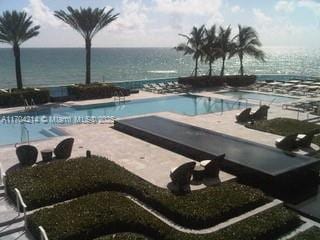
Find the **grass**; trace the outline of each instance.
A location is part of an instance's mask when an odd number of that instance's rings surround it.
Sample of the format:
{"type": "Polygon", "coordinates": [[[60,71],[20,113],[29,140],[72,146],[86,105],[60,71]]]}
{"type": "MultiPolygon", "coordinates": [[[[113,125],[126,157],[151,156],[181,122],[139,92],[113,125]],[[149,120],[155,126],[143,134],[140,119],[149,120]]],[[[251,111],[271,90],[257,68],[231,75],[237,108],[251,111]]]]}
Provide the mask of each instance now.
{"type": "Polygon", "coordinates": [[[113,191],[125,193],[132,195],[149,205],[169,218],[173,219],[181,225],[194,228],[201,228],[222,222],[228,219],[241,214],[264,204],[270,201],[261,191],[233,182],[225,183],[193,192],[189,194],[180,196],[172,194],[170,191],[155,186],[140,178],[114,163],[102,157],[94,157],[90,158],[79,158],[71,160],[54,162],[50,164],[25,169],[7,174],[7,181],[8,193],[14,201],[14,197],[13,188],[19,188],[29,210],[39,208],[83,196],[88,194],[105,191],[113,191]]]}
{"type": "Polygon", "coordinates": [[[311,228],[306,231],[299,234],[291,239],[292,240],[318,240],[320,237],[320,228],[316,227],[313,227],[311,228]]]}
{"type": "Polygon", "coordinates": [[[114,234],[102,237],[100,237],[93,240],[146,240],[151,239],[142,235],[133,233],[117,233],[119,234],[114,234]]]}
{"type": "MultiPolygon", "coordinates": [[[[320,127],[320,126],[314,123],[310,123],[298,120],[286,118],[275,118],[275,119],[260,121],[255,122],[252,126],[251,124],[245,125],[249,128],[251,128],[257,130],[275,134],[284,136],[292,134],[299,133],[303,134],[315,129],[319,129],[320,127]]],[[[313,143],[320,145],[320,136],[315,136],[313,140],[313,143]]]]}
{"type": "MultiPolygon", "coordinates": [[[[297,215],[281,206],[272,208],[214,233],[201,235],[182,233],[170,227],[131,201],[122,194],[114,192],[100,192],[102,193],[91,194],[66,203],[57,205],[52,208],[47,208],[37,211],[28,218],[28,227],[34,236],[38,236],[38,226],[43,226],[47,232],[48,236],[50,240],[76,240],[93,239],[102,236],[122,232],[131,232],[144,235],[149,238],[167,240],[179,239],[190,240],[210,240],[214,239],[229,240],[234,240],[236,235],[237,240],[258,240],[274,239],[298,226],[300,221],[297,215]]],[[[130,234],[126,236],[135,239],[138,236],[130,234]]],[[[110,236],[105,239],[110,239],[110,236]]]]}

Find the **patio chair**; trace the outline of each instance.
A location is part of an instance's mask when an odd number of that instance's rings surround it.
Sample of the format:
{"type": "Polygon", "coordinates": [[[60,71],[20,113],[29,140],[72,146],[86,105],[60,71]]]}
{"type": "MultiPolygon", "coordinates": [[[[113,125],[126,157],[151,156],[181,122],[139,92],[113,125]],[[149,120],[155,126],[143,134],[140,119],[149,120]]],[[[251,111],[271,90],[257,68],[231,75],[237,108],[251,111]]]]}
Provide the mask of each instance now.
{"type": "Polygon", "coordinates": [[[188,162],[176,168],[170,170],[170,177],[174,185],[177,186],[179,192],[184,191],[185,191],[186,187],[190,185],[193,170],[196,164],[195,162],[188,162]]]}
{"type": "Polygon", "coordinates": [[[38,151],[36,147],[31,145],[22,145],[17,147],[16,148],[16,154],[21,165],[24,166],[31,166],[36,163],[38,155],[38,151]]]}
{"type": "Polygon", "coordinates": [[[296,139],[298,147],[303,148],[309,148],[311,145],[314,135],[318,134],[320,133],[320,129],[315,129],[305,134],[301,134],[297,135],[297,141],[296,139]]]}
{"type": "Polygon", "coordinates": [[[275,143],[276,147],[282,150],[288,151],[292,151],[298,148],[297,142],[296,138],[297,139],[298,134],[292,134],[285,137],[277,139],[275,143]]]}
{"type": "Polygon", "coordinates": [[[262,105],[256,112],[250,115],[251,120],[254,121],[266,120],[268,115],[268,111],[270,107],[266,105],[262,105]]]}
{"type": "Polygon", "coordinates": [[[71,155],[73,145],[74,141],[74,138],[67,138],[58,144],[56,148],[54,150],[55,158],[58,159],[68,159],[71,155]]]}
{"type": "Polygon", "coordinates": [[[236,118],[237,122],[241,123],[245,123],[249,121],[250,121],[251,118],[249,117],[251,117],[250,112],[251,112],[251,108],[247,108],[240,113],[236,115],[236,118]]]}
{"type": "Polygon", "coordinates": [[[219,177],[220,167],[221,161],[223,161],[225,157],[225,154],[221,154],[223,155],[218,156],[213,160],[204,160],[200,162],[200,164],[203,168],[204,166],[204,176],[210,178],[215,178],[219,177]]]}

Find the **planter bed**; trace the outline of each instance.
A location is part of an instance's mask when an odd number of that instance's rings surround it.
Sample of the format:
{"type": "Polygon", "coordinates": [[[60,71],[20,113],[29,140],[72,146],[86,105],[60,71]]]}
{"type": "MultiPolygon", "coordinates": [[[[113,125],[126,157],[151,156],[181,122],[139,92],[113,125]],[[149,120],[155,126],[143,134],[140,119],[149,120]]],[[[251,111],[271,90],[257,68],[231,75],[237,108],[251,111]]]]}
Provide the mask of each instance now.
{"type": "Polygon", "coordinates": [[[38,226],[43,226],[47,233],[50,240],[80,240],[97,238],[97,237],[120,232],[131,232],[138,233],[153,239],[170,240],[177,239],[190,240],[196,239],[199,240],[215,239],[234,240],[236,235],[237,240],[258,240],[274,239],[300,225],[300,220],[295,214],[280,206],[267,210],[216,232],[208,234],[189,234],[180,232],[168,226],[121,194],[113,192],[102,192],[82,197],[70,202],[58,205],[52,208],[43,209],[29,216],[27,224],[28,228],[36,239],[39,239],[38,226]]]}
{"type": "Polygon", "coordinates": [[[186,227],[197,228],[201,228],[219,223],[258,207],[270,201],[261,191],[236,183],[230,182],[192,192],[192,193],[180,196],[174,195],[170,191],[155,186],[151,184],[114,163],[104,158],[95,156],[91,158],[81,158],[65,161],[59,161],[49,164],[21,170],[7,174],[7,192],[14,202],[14,188],[18,188],[30,210],[50,205],[72,199],[88,194],[105,191],[115,191],[129,194],[134,196],[148,205],[157,210],[167,217],[186,227]]]}

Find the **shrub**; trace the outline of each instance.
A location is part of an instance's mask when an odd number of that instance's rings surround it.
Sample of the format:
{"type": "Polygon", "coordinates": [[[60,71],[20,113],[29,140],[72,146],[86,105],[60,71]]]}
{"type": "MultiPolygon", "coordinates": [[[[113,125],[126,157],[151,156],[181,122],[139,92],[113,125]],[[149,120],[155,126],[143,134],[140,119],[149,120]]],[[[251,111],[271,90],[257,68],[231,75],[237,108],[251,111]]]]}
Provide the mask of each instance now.
{"type": "Polygon", "coordinates": [[[242,76],[236,75],[234,76],[222,76],[224,77],[218,76],[213,76],[211,77],[207,76],[191,77],[187,77],[179,78],[179,83],[184,84],[191,85],[195,88],[216,87],[220,87],[225,85],[226,84],[233,87],[243,87],[248,86],[255,83],[256,79],[256,76],[252,75],[253,76],[246,76],[248,75],[242,76]]]}
{"type": "Polygon", "coordinates": [[[227,240],[257,240],[274,239],[292,229],[300,224],[299,218],[293,213],[280,206],[265,211],[214,233],[198,235],[180,232],[170,227],[137,205],[121,194],[112,192],[104,192],[86,196],[67,203],[57,205],[52,208],[48,208],[40,210],[28,217],[27,225],[32,234],[39,239],[37,226],[43,226],[47,233],[50,240],[73,240],[90,239],[109,234],[121,232],[130,232],[142,234],[153,239],[171,240],[175,239],[192,240],[220,239],[227,240]]]}
{"type": "Polygon", "coordinates": [[[292,240],[318,240],[320,235],[320,228],[316,227],[313,227],[309,229],[304,232],[301,233],[291,239],[292,240]]]}
{"type": "MultiPolygon", "coordinates": [[[[306,133],[310,131],[315,129],[319,129],[319,125],[314,123],[311,123],[294,119],[284,118],[276,118],[274,119],[262,121],[258,121],[253,124],[250,124],[246,125],[246,127],[261,131],[262,131],[275,134],[284,136],[297,133],[306,133]]],[[[314,143],[320,145],[320,136],[315,136],[313,140],[314,143]]]]}
{"type": "Polygon", "coordinates": [[[49,102],[50,96],[49,91],[46,89],[37,90],[33,89],[25,89],[21,90],[13,90],[12,92],[8,93],[0,93],[0,107],[9,107],[22,106],[25,104],[24,99],[25,99],[30,103],[32,98],[34,100],[35,104],[43,104],[49,102]]]}
{"type": "Polygon", "coordinates": [[[240,184],[230,182],[196,191],[186,195],[180,196],[174,195],[170,191],[155,186],[149,183],[112,162],[100,157],[93,157],[91,158],[80,158],[72,160],[55,162],[50,164],[24,169],[7,174],[7,191],[9,196],[14,200],[14,188],[18,188],[30,210],[79,197],[84,195],[101,191],[116,191],[126,193],[134,196],[152,207],[171,219],[173,219],[181,225],[188,226],[194,228],[200,228],[222,222],[232,217],[237,216],[261,205],[269,201],[262,192],[240,184]]]}
{"type": "Polygon", "coordinates": [[[93,84],[86,85],[82,84],[71,86],[68,87],[68,92],[71,97],[75,100],[87,100],[92,99],[109,98],[113,97],[116,93],[121,92],[122,95],[126,96],[130,95],[130,91],[128,90],[117,87],[111,84],[91,83],[93,84]]]}

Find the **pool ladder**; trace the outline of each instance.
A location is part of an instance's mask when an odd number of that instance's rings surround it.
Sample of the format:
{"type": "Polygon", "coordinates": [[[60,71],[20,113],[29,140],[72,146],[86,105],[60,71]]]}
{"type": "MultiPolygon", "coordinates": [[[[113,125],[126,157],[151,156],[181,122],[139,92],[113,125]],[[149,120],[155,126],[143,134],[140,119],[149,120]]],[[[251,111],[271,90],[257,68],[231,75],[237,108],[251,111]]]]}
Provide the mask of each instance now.
{"type": "Polygon", "coordinates": [[[125,95],[120,91],[115,91],[114,94],[114,102],[117,103],[125,103],[125,95]]]}
{"type": "Polygon", "coordinates": [[[25,111],[28,111],[33,109],[37,106],[36,105],[33,98],[31,98],[30,103],[29,103],[27,99],[24,99],[24,103],[25,111]]]}

